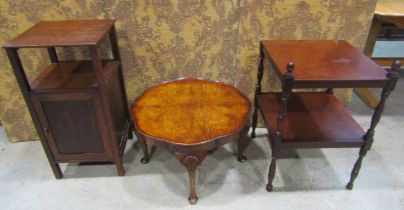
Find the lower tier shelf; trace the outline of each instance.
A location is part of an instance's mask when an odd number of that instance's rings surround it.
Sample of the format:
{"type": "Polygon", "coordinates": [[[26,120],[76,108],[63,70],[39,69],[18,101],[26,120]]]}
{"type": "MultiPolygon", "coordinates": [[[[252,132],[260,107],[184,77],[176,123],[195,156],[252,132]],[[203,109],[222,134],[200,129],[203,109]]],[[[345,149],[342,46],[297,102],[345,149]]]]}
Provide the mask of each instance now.
{"type": "MultiPolygon", "coordinates": [[[[292,93],[289,98],[281,143],[284,147],[292,146],[295,148],[326,148],[349,147],[360,147],[364,142],[363,137],[365,133],[358,123],[352,117],[348,111],[338,100],[334,95],[330,94],[315,92],[317,93],[292,93]]],[[[267,126],[270,135],[273,136],[277,130],[279,113],[281,106],[281,93],[263,93],[257,97],[259,108],[267,126]]]]}

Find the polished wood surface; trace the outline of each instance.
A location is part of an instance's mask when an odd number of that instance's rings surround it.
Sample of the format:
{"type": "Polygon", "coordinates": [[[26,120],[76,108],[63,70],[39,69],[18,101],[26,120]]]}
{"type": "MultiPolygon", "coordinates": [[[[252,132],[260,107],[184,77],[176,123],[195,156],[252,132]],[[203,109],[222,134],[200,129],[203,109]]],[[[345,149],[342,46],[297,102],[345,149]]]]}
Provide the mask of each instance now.
{"type": "Polygon", "coordinates": [[[260,41],[260,58],[258,66],[257,81],[254,102],[253,126],[251,137],[254,137],[258,111],[260,111],[267,125],[272,152],[266,188],[268,192],[273,191],[273,182],[275,175],[277,160],[282,150],[298,148],[335,148],[360,147],[359,156],[352,170],[350,180],[346,186],[347,189],[352,189],[359,172],[363,158],[370,149],[374,140],[375,128],[381,117],[387,98],[394,89],[398,80],[398,71],[400,67],[400,62],[396,62],[391,66],[391,70],[387,73],[376,64],[346,42],[321,40],[315,41],[291,41],[273,40],[273,41],[260,41]],[[370,127],[365,133],[335,97],[333,91],[334,87],[358,87],[383,88],[382,94],[373,114],[370,127]],[[282,91],[278,93],[266,92],[261,90],[261,84],[264,71],[263,60],[268,60],[281,81],[282,91]],[[294,89],[303,88],[328,88],[322,93],[294,92],[294,89]]]}
{"type": "Polygon", "coordinates": [[[132,113],[134,121],[135,132],[138,138],[144,153],[144,157],[140,160],[144,164],[149,162],[148,144],[169,149],[187,170],[189,179],[189,188],[190,192],[188,200],[191,204],[195,204],[198,200],[196,189],[196,169],[201,163],[209,152],[221,145],[237,140],[238,144],[237,159],[241,162],[247,161],[243,153],[247,146],[249,141],[247,136],[249,128],[249,113],[251,105],[247,97],[234,87],[218,81],[212,81],[194,78],[183,78],[162,83],[149,88],[140,96],[135,100],[132,106],[132,113]]]}
{"type": "Polygon", "coordinates": [[[124,87],[118,47],[114,26],[114,20],[73,20],[71,21],[45,21],[39,23],[13,40],[4,45],[18,83],[26,102],[47,157],[56,178],[60,178],[64,176],[58,163],[75,162],[111,162],[115,163],[119,175],[125,175],[122,159],[127,139],[132,137],[132,126],[124,87]],[[51,63],[35,80],[30,83],[24,70],[23,63],[18,52],[20,47],[46,47],[51,63]],[[59,46],[80,46],[89,48],[91,60],[79,61],[60,61],[55,48],[59,46]],[[111,44],[112,60],[102,60],[97,49],[99,41],[108,35],[111,44]]]}
{"type": "Polygon", "coordinates": [[[313,81],[326,81],[330,87],[335,83],[343,81],[351,82],[350,86],[355,88],[355,85],[362,85],[366,82],[374,81],[375,82],[380,82],[381,87],[387,81],[386,72],[380,67],[358,50],[345,41],[331,40],[297,40],[289,41],[271,40],[262,42],[266,53],[271,59],[277,71],[280,76],[286,74],[286,67],[289,62],[293,62],[295,66],[294,75],[295,82],[304,81],[302,82],[313,81]]]}
{"type": "Polygon", "coordinates": [[[218,82],[208,81],[200,79],[180,79],[155,86],[148,89],[135,102],[132,109],[135,125],[140,133],[146,135],[179,144],[197,144],[205,142],[221,136],[229,135],[243,128],[248,119],[248,115],[250,108],[250,104],[247,98],[241,94],[238,90],[231,86],[218,82]]]}
{"type": "Polygon", "coordinates": [[[4,47],[13,47],[17,48],[22,47],[46,47],[50,46],[55,47],[68,46],[95,45],[99,43],[108,33],[116,20],[63,20],[61,21],[42,21],[12,40],[5,43],[4,47]]]}
{"type": "MultiPolygon", "coordinates": [[[[292,93],[288,100],[287,109],[287,116],[285,119],[282,136],[281,144],[293,144],[297,147],[360,147],[363,143],[363,137],[365,133],[355,120],[351,116],[345,107],[338,101],[334,95],[323,93],[292,93]]],[[[258,103],[268,128],[273,136],[277,130],[278,122],[278,117],[281,107],[281,93],[265,93],[258,96],[258,103]]]]}
{"type": "MultiPolygon", "coordinates": [[[[31,84],[31,88],[36,91],[49,91],[74,90],[74,89],[78,90],[86,88],[96,88],[98,85],[96,77],[92,68],[91,61],[61,61],[63,62],[54,63],[49,65],[31,84]]],[[[105,78],[107,79],[107,75],[114,74],[111,72],[117,72],[119,65],[120,61],[103,61],[103,66],[105,78]]]]}

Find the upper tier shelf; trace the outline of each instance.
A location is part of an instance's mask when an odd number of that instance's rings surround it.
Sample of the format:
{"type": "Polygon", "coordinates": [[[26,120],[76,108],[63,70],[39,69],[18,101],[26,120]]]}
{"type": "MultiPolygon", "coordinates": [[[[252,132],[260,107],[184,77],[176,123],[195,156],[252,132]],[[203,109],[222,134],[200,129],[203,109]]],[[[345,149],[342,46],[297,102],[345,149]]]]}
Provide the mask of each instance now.
{"type": "Polygon", "coordinates": [[[264,51],[278,75],[282,77],[287,71],[286,67],[289,62],[293,62],[295,66],[293,73],[294,79],[293,88],[310,88],[349,87],[353,88],[360,87],[384,87],[389,80],[387,76],[387,72],[379,66],[357,49],[353,47],[346,41],[332,40],[277,40],[275,41],[270,40],[266,41],[262,41],[264,51]]]}
{"type": "MultiPolygon", "coordinates": [[[[94,72],[91,61],[87,60],[82,61],[64,61],[57,63],[50,64],[31,84],[31,89],[36,92],[63,91],[80,90],[94,88],[98,87],[97,79],[94,72]]],[[[105,82],[112,74],[112,73],[117,71],[120,64],[120,61],[104,60],[102,62],[103,70],[102,75],[105,82]]]]}
{"type": "Polygon", "coordinates": [[[98,44],[110,30],[116,20],[65,20],[63,21],[46,21],[40,22],[14,39],[5,43],[4,47],[20,48],[23,47],[62,47],[71,46],[94,45],[98,44]]]}
{"type": "MultiPolygon", "coordinates": [[[[364,131],[351,116],[346,108],[340,104],[334,95],[330,94],[315,92],[317,93],[292,93],[288,100],[288,104],[281,144],[286,144],[293,145],[297,148],[342,147],[358,147],[362,146],[363,142],[364,131]]],[[[264,93],[258,96],[258,101],[260,109],[271,135],[274,135],[278,125],[278,118],[281,106],[280,101],[281,93],[264,93]]]]}

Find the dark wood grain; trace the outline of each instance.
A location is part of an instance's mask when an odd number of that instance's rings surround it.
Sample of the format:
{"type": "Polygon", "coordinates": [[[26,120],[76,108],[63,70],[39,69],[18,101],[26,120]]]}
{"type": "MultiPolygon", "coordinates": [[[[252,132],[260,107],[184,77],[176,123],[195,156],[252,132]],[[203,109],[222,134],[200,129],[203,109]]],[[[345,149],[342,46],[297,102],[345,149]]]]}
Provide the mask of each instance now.
{"type": "Polygon", "coordinates": [[[248,159],[243,154],[248,145],[249,142],[248,133],[250,127],[248,124],[240,133],[239,139],[238,142],[238,147],[237,158],[239,162],[244,162],[248,159]]]}
{"type": "MultiPolygon", "coordinates": [[[[132,125],[129,115],[120,64],[119,52],[116,40],[110,40],[115,60],[101,60],[96,46],[113,28],[114,20],[75,20],[73,21],[45,21],[39,23],[13,40],[5,44],[6,49],[14,71],[44,148],[56,178],[60,178],[63,176],[58,163],[71,162],[115,162],[119,175],[124,175],[122,159],[127,139],[131,137],[132,125]],[[47,47],[51,64],[35,79],[29,84],[17,51],[21,47],[47,47]],[[91,60],[77,61],[59,61],[55,48],[59,46],[84,46],[90,48],[91,60]]],[[[114,35],[111,39],[117,39],[114,35]]]]}
{"type": "MultiPolygon", "coordinates": [[[[292,93],[287,104],[287,112],[285,113],[284,126],[280,130],[282,131],[281,144],[288,144],[284,147],[291,146],[298,148],[349,147],[360,147],[364,142],[363,137],[365,133],[355,120],[351,116],[344,106],[338,101],[334,95],[323,93],[292,93]]],[[[258,97],[258,102],[264,119],[272,135],[278,131],[278,119],[282,104],[281,99],[282,93],[264,93],[258,97]]]]}
{"type": "MultiPolygon", "coordinates": [[[[255,98],[257,102],[257,107],[261,112],[268,129],[272,153],[271,162],[268,174],[268,182],[266,188],[269,192],[273,190],[273,180],[275,176],[277,160],[281,150],[299,148],[335,148],[360,147],[359,157],[352,170],[350,181],[345,188],[352,189],[354,181],[358,176],[363,159],[373,142],[374,130],[380,119],[385,103],[390,92],[394,89],[398,79],[397,71],[401,67],[399,62],[394,63],[389,74],[375,63],[345,41],[319,40],[315,41],[311,40],[290,41],[284,40],[274,40],[272,41],[262,41],[260,49],[264,48],[265,56],[280,79],[282,84],[282,91],[277,93],[256,91],[255,98]],[[345,107],[341,105],[333,94],[333,88],[339,87],[349,88],[360,87],[383,88],[381,99],[373,115],[370,127],[366,133],[362,129],[351,116],[345,107]],[[327,88],[326,92],[292,92],[299,88],[327,88]]],[[[263,68],[260,62],[258,69],[258,75],[262,74],[263,68]]]]}
{"type": "Polygon", "coordinates": [[[175,153],[175,157],[186,167],[188,174],[190,185],[189,183],[190,190],[190,194],[188,198],[188,201],[192,204],[196,204],[198,200],[198,197],[196,193],[196,186],[195,188],[196,182],[196,169],[198,165],[200,165],[206,156],[206,151],[205,153],[201,152],[202,153],[194,154],[189,154],[175,153]]]}
{"type": "Polygon", "coordinates": [[[54,47],[48,47],[47,49],[49,57],[52,63],[56,63],[59,62],[58,56],[56,50],[56,48],[54,47]]]}
{"type": "MultiPolygon", "coordinates": [[[[119,48],[117,33],[115,28],[115,24],[111,29],[109,34],[110,44],[112,52],[113,58],[116,61],[121,61],[121,58],[119,48]]],[[[119,67],[118,71],[120,91],[124,102],[127,102],[123,104],[125,113],[125,116],[130,116],[128,103],[129,103],[125,89],[124,73],[123,72],[122,65],[119,65],[119,67]]],[[[128,132],[128,138],[132,140],[133,136],[132,132],[128,132]]]]}
{"type": "Polygon", "coordinates": [[[80,100],[78,101],[52,101],[42,102],[42,106],[45,112],[50,127],[47,128],[48,132],[52,131],[59,152],[68,154],[73,153],[100,152],[104,151],[102,143],[98,140],[101,139],[99,128],[96,124],[97,120],[93,110],[92,100],[80,100]],[[71,132],[73,130],[76,132],[71,132]]]}
{"type": "Polygon", "coordinates": [[[363,87],[372,82],[373,86],[382,87],[387,83],[388,79],[383,69],[362,53],[357,49],[353,47],[345,41],[335,40],[295,40],[291,41],[287,40],[281,41],[276,40],[272,41],[262,41],[265,51],[272,62],[275,70],[279,76],[283,76],[286,72],[286,67],[289,62],[293,62],[295,65],[294,78],[295,80],[293,88],[326,87],[363,87]]]}
{"type": "Polygon", "coordinates": [[[264,63],[265,55],[262,43],[261,41],[260,46],[260,53],[258,70],[257,75],[257,83],[255,88],[254,105],[254,112],[252,118],[252,128],[251,137],[254,138],[255,138],[255,130],[257,125],[258,119],[258,109],[259,109],[257,100],[257,96],[261,94],[261,82],[263,77],[264,63]]]}
{"type": "Polygon", "coordinates": [[[359,153],[359,157],[355,164],[351,174],[350,180],[347,185],[346,188],[350,190],[353,188],[353,184],[359,173],[362,163],[364,157],[370,149],[374,141],[375,129],[381,118],[382,112],[383,114],[385,104],[387,99],[390,94],[395,88],[399,77],[398,72],[401,66],[400,62],[396,60],[396,62],[392,64],[391,69],[388,75],[390,81],[383,90],[381,94],[380,100],[372,116],[371,123],[369,128],[366,133],[364,137],[365,142],[362,146],[359,153]]]}
{"type": "Polygon", "coordinates": [[[74,46],[93,45],[97,45],[105,36],[109,32],[115,21],[116,20],[62,20],[60,21],[43,21],[38,23],[26,31],[15,38],[5,43],[4,47],[20,48],[39,47],[59,47],[74,46]]]}
{"type": "Polygon", "coordinates": [[[38,114],[35,110],[32,100],[30,96],[31,87],[30,86],[23,67],[21,60],[17,51],[17,49],[10,48],[6,48],[7,55],[9,59],[14,73],[23,96],[26,103],[32,119],[34,123],[35,128],[40,138],[42,146],[44,150],[47,157],[49,163],[56,179],[59,179],[63,177],[63,174],[59,165],[55,160],[54,156],[52,153],[50,146],[48,142],[44,131],[39,120],[38,114]]]}
{"type": "MultiPolygon", "coordinates": [[[[98,87],[98,82],[92,67],[91,61],[64,61],[56,63],[50,64],[31,84],[31,88],[36,91],[53,91],[74,90],[78,90],[98,87]]],[[[117,73],[119,65],[119,61],[103,61],[102,67],[103,69],[102,74],[104,77],[104,79],[109,79],[110,76],[117,73]]]]}

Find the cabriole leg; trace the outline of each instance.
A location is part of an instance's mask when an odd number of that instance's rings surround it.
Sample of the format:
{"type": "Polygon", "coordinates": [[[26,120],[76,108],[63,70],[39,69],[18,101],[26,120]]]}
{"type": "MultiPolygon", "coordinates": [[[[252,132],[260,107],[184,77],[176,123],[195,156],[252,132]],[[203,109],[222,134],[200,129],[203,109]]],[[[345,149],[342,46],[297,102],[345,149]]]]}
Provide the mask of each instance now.
{"type": "Polygon", "coordinates": [[[252,127],[251,138],[255,138],[256,136],[255,130],[257,125],[258,115],[258,108],[257,106],[259,105],[255,105],[253,116],[252,121],[252,127]]]}
{"type": "Polygon", "coordinates": [[[243,154],[249,142],[248,136],[249,126],[245,126],[245,127],[240,133],[239,139],[238,142],[238,151],[237,158],[239,162],[245,162],[247,159],[243,154]]]}
{"type": "Polygon", "coordinates": [[[188,200],[190,204],[196,204],[198,200],[198,198],[196,192],[196,186],[195,188],[196,182],[196,170],[197,166],[201,163],[206,156],[206,154],[200,154],[196,155],[192,154],[188,154],[176,153],[175,155],[178,160],[186,167],[188,173],[189,181],[190,194],[188,200]]]}
{"type": "Polygon", "coordinates": [[[141,163],[143,164],[147,164],[149,161],[150,160],[148,150],[147,144],[145,140],[135,131],[135,134],[141,147],[143,151],[144,155],[141,159],[141,163]]]}

